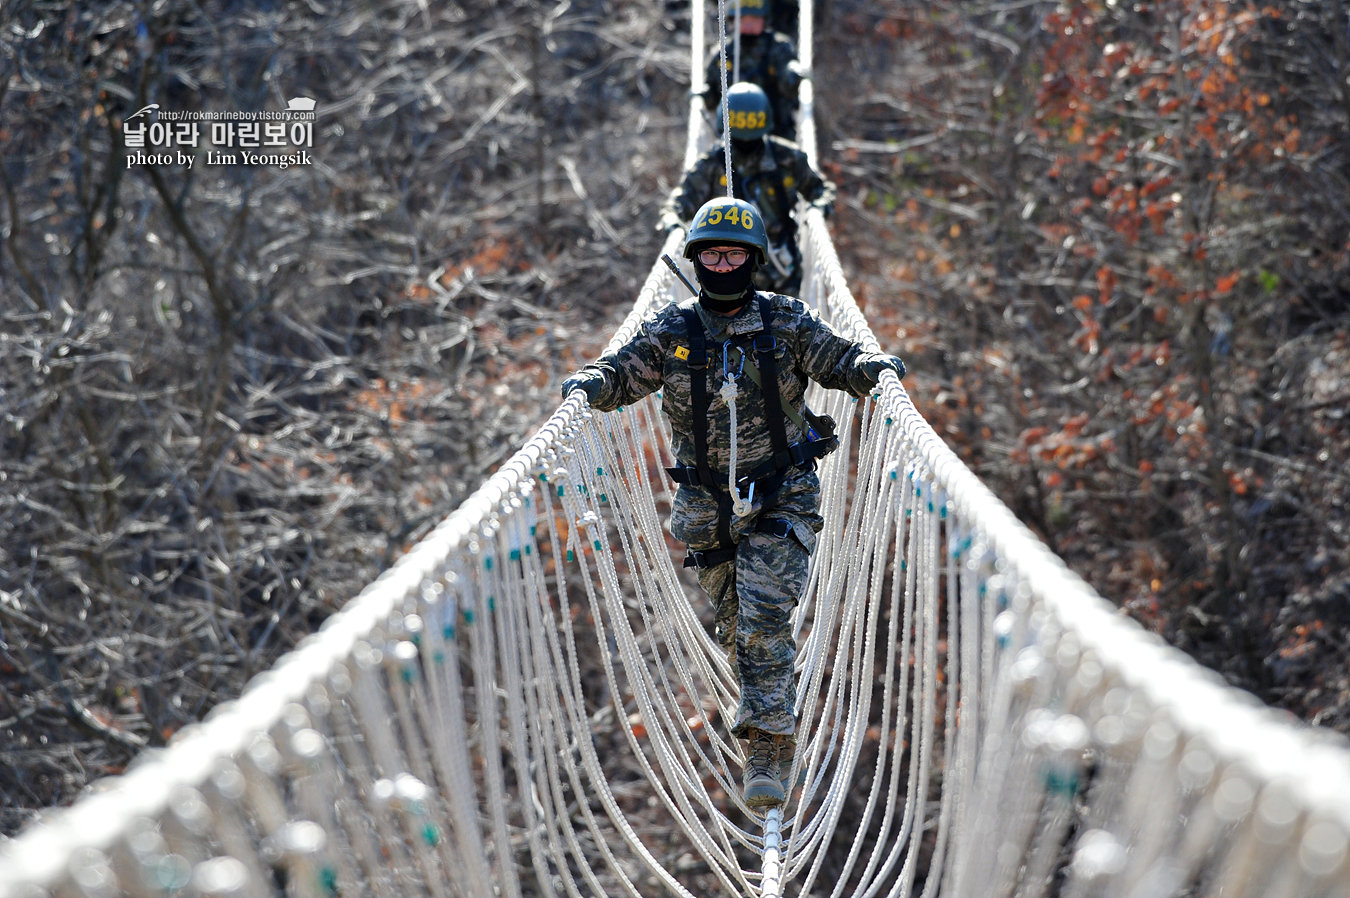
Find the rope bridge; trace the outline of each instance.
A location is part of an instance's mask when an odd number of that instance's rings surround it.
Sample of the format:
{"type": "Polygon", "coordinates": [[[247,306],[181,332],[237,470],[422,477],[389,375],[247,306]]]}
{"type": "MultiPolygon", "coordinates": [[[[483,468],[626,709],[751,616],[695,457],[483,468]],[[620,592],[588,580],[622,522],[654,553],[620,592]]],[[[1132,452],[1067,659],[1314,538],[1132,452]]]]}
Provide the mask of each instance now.
{"type": "MultiPolygon", "coordinates": [[[[738,703],[734,675],[674,567],[662,518],[671,501],[659,396],[606,416],[565,401],[534,437],[439,528],[236,700],[89,796],[0,847],[0,898],[194,895],[209,898],[325,897],[540,898],[701,894],[875,896],[1343,896],[1350,892],[1350,753],[1342,742],[1290,724],[1121,617],[1045,549],[943,444],[890,377],[864,402],[814,388],[811,405],[840,421],[843,446],[821,464],[823,531],[794,624],[798,639],[798,741],[788,805],[759,816],[740,802],[741,747],[725,732],[738,703]]],[[[848,338],[879,348],[851,296],[820,213],[808,213],[801,229],[805,299],[848,338]]],[[[672,273],[657,263],[611,347],[624,343],[648,311],[681,295],[672,273]]],[[[704,51],[702,4],[693,4],[692,73],[699,82],[704,51]]],[[[800,134],[814,156],[811,83],[805,83],[800,134]]],[[[709,138],[693,99],[687,162],[709,138]]],[[[810,67],[811,2],[803,0],[801,60],[810,67]]]]}

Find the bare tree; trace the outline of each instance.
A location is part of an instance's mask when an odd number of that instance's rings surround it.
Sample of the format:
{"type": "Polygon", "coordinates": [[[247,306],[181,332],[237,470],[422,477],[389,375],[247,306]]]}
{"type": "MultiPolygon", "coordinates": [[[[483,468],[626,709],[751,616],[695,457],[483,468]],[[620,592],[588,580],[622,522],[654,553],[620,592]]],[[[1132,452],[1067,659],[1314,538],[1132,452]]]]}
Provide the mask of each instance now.
{"type": "Polygon", "coordinates": [[[1350,445],[1342,405],[1350,389],[1344,345],[1350,330],[1350,260],[1346,246],[1346,10],[1337,1],[1269,5],[1182,0],[1146,4],[958,2],[902,3],[835,5],[838,32],[821,51],[821,87],[841,190],[840,245],[856,272],[872,323],[914,362],[913,390],[924,412],[1017,512],[1101,591],[1230,679],[1321,723],[1350,727],[1350,634],[1336,608],[1350,592],[1344,464],[1350,445]]]}
{"type": "Polygon", "coordinates": [[[0,279],[4,297],[0,315],[0,641],[0,831],[13,831],[38,807],[69,799],[88,779],[119,769],[139,746],[157,744],[239,688],[388,565],[503,460],[556,401],[556,380],[608,336],[601,318],[629,304],[657,246],[649,211],[677,172],[684,58],[659,12],[642,3],[303,3],[260,10],[229,2],[13,2],[0,10],[0,279]],[[123,138],[128,117],[158,103],[140,122],[173,124],[170,114],[281,110],[293,96],[317,100],[308,165],[211,164],[210,125],[201,122],[197,147],[175,142],[171,164],[143,163],[123,138]]]}

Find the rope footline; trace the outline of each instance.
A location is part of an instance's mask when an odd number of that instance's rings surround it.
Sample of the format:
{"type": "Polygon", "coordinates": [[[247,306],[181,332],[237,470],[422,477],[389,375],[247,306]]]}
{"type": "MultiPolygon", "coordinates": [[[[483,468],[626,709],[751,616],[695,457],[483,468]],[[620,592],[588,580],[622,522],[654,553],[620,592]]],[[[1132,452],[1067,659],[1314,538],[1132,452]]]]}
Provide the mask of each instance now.
{"type": "MultiPolygon", "coordinates": [[[[705,625],[709,610],[678,574],[662,519],[673,498],[663,467],[672,464],[657,397],[604,416],[569,398],[511,460],[426,538],[246,692],[68,809],[54,812],[0,849],[0,898],[184,895],[259,898],[273,895],[465,898],[692,895],[967,896],[1058,895],[1340,895],[1350,891],[1350,753],[1344,740],[1289,723],[1123,618],[1045,548],[943,444],[890,373],[864,401],[812,387],[810,405],[839,421],[840,450],[819,461],[825,522],[792,624],[798,639],[797,737],[787,805],[759,815],[740,801],[741,746],[726,731],[739,703],[735,672],[705,625]]],[[[844,334],[879,349],[850,293],[820,212],[802,212],[803,298],[844,334]]],[[[677,299],[672,272],[656,263],[611,347],[624,343],[651,309],[677,299]]],[[[694,3],[691,71],[697,88],[703,68],[703,10],[694,3]]],[[[801,136],[814,160],[811,81],[803,82],[801,136]]],[[[696,99],[691,102],[689,158],[708,141],[696,99]]],[[[801,61],[810,66],[811,0],[803,0],[801,61]]],[[[679,232],[662,249],[678,256],[679,232]]]]}

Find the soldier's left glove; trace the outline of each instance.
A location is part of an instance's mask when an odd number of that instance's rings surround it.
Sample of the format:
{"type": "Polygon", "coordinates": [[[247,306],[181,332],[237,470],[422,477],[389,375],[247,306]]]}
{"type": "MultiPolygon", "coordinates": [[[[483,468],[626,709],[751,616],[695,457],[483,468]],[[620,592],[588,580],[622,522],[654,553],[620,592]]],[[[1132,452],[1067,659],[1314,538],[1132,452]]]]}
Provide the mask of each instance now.
{"type": "Polygon", "coordinates": [[[882,372],[888,370],[893,371],[898,378],[903,378],[907,370],[905,364],[899,357],[877,353],[867,353],[855,363],[855,371],[858,383],[854,386],[864,386],[859,392],[866,392],[874,389],[879,382],[882,372]]]}
{"type": "Polygon", "coordinates": [[[573,374],[563,381],[561,391],[564,400],[570,397],[571,393],[576,390],[581,390],[586,396],[588,403],[594,403],[604,386],[604,376],[598,372],[582,370],[573,374]]]}

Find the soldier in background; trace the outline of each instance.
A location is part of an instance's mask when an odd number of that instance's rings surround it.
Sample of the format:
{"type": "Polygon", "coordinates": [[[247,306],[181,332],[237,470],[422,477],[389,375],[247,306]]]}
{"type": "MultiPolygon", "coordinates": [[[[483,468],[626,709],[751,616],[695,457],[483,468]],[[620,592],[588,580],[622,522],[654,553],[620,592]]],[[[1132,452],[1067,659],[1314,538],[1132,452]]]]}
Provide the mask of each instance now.
{"type": "Polygon", "coordinates": [[[752,275],[767,261],[769,244],[758,210],[745,201],[724,197],[707,202],[694,218],[683,254],[693,262],[700,289],[698,297],[661,308],[643,322],[631,340],[570,376],[562,385],[564,399],[579,389],[596,410],[609,411],[662,389],[662,411],[669,421],[676,467],[667,470],[679,485],[671,515],[671,533],[690,547],[684,566],[694,568],[713,605],[717,640],[727,653],[741,690],[732,735],[747,742],[743,799],[750,808],[776,807],[785,801],[795,746],[795,644],[789,617],[807,582],[809,559],[822,526],[815,461],[839,445],[830,418],[813,415],[803,401],[809,378],[861,398],[876,386],[884,370],[903,376],[906,367],[899,358],[868,351],[841,336],[796,297],[756,292],[752,275]],[[731,402],[737,403],[736,430],[731,430],[731,402]],[[733,455],[739,462],[733,478],[728,470],[733,455]]]}
{"type": "MultiPolygon", "coordinates": [[[[789,37],[768,27],[768,0],[734,0],[740,4],[740,51],[739,80],[756,84],[765,92],[773,113],[772,133],[790,140],[795,140],[799,85],[807,74],[798,61],[794,43],[789,37]]],[[[721,100],[721,77],[719,69],[721,54],[719,49],[710,59],[707,71],[707,86],[703,95],[708,111],[717,111],[721,100]]],[[[729,42],[726,52],[727,78],[734,79],[735,66],[733,46],[729,42]]]]}
{"type": "Polygon", "coordinates": [[[799,24],[799,5],[798,0],[769,0],[769,9],[768,26],[781,35],[785,35],[795,42],[798,38],[799,24]]]}
{"type": "MultiPolygon", "coordinates": [[[[773,114],[764,92],[754,84],[738,83],[728,88],[728,115],[730,122],[734,197],[749,201],[761,214],[770,244],[768,264],[759,268],[754,279],[757,287],[796,296],[801,284],[801,255],[796,240],[797,226],[793,213],[799,196],[828,216],[834,203],[835,187],[811,166],[804,152],[789,141],[769,134],[773,114]]],[[[726,194],[725,153],[720,144],[706,152],[685,175],[663,207],[657,230],[666,231],[688,221],[705,202],[726,194]]]]}

